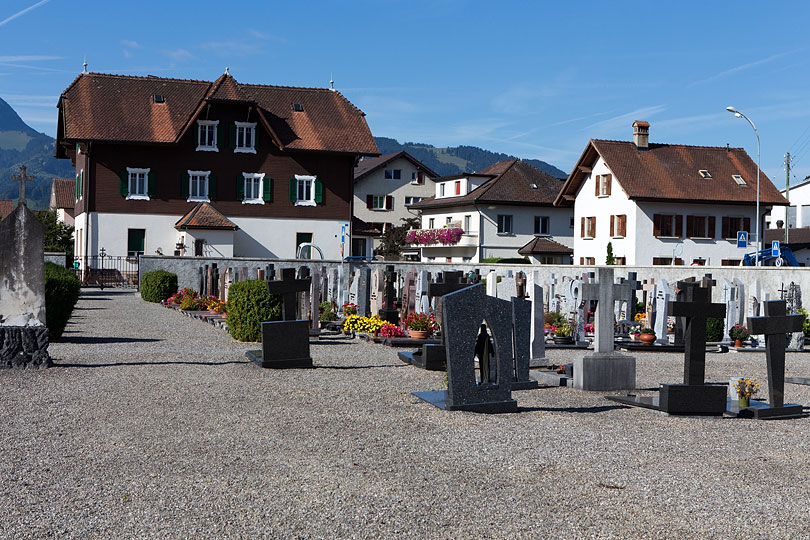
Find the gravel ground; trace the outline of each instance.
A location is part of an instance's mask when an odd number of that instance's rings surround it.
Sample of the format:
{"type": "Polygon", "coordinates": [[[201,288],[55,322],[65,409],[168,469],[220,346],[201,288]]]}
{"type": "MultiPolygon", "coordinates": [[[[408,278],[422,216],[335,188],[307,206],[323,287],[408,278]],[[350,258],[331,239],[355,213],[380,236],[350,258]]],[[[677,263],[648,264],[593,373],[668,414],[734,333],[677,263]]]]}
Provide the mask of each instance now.
{"type": "MultiPolygon", "coordinates": [[[[678,418],[608,402],[601,394],[556,387],[515,393],[522,411],[497,416],[442,411],[413,397],[409,392],[441,388],[444,374],[419,370],[399,362],[393,349],[356,340],[332,339],[311,346],[316,370],[263,370],[245,361],[243,352],[257,345],[237,343],[221,330],[144,301],[131,292],[84,291],[64,338],[50,347],[58,367],[36,372],[0,371],[2,427],[0,431],[0,538],[414,538],[581,538],[585,539],[740,538],[809,538],[808,419],[768,422],[732,419],[678,418]]],[[[707,378],[719,382],[740,374],[766,379],[764,353],[708,355],[707,378]]],[[[656,387],[661,382],[678,382],[682,375],[681,354],[637,353],[639,387],[656,387]]],[[[788,355],[788,376],[810,376],[810,353],[788,355]]],[[[810,405],[810,387],[786,385],[787,400],[810,405]]],[[[548,352],[554,362],[570,361],[582,351],[548,352]]]]}

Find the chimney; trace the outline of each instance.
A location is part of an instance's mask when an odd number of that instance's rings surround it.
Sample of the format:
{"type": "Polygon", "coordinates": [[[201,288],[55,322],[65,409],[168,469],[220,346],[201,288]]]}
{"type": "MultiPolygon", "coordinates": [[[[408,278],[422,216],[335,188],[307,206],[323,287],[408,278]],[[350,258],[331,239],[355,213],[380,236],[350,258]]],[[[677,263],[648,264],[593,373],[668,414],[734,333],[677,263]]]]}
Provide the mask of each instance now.
{"type": "Polygon", "coordinates": [[[633,140],[638,149],[647,149],[649,140],[649,130],[650,124],[645,121],[634,121],[633,126],[633,140]]]}

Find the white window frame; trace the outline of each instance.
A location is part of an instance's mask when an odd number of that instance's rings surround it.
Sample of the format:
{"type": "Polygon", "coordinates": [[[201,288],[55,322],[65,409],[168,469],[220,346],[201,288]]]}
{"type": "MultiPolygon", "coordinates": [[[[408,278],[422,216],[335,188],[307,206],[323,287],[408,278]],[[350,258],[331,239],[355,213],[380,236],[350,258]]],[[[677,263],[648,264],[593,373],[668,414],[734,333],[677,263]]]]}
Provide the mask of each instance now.
{"type": "Polygon", "coordinates": [[[295,206],[316,206],[315,197],[315,186],[316,176],[306,175],[294,175],[297,182],[296,189],[296,199],[295,206]],[[308,181],[310,185],[310,199],[303,198],[305,199],[298,198],[301,192],[301,186],[308,181]]]}
{"type": "Polygon", "coordinates": [[[608,197],[608,174],[602,175],[597,175],[598,189],[599,193],[597,197],[601,198],[608,197]]]}
{"type": "Polygon", "coordinates": [[[255,141],[256,139],[255,134],[257,123],[253,122],[235,122],[236,132],[236,139],[234,142],[235,146],[234,153],[251,153],[256,154],[255,145],[255,141]],[[240,129],[249,129],[251,134],[251,146],[239,146],[239,133],[240,129]]]}
{"type": "Polygon", "coordinates": [[[209,195],[209,178],[211,171],[186,170],[189,176],[188,197],[187,202],[210,202],[209,195]],[[203,181],[204,191],[204,195],[193,195],[194,178],[198,178],[203,181]]]}
{"type": "Polygon", "coordinates": [[[128,167],[126,168],[128,175],[128,194],[125,200],[150,200],[148,193],[148,183],[149,181],[148,176],[151,169],[149,168],[134,168],[128,167]],[[133,190],[133,180],[135,181],[135,185],[137,188],[137,178],[133,178],[133,175],[138,175],[143,173],[144,177],[144,188],[143,193],[137,193],[137,190],[133,190]]]}
{"type": "Polygon", "coordinates": [[[741,175],[737,174],[733,174],[732,177],[736,184],[742,186],[747,185],[746,181],[744,179],[741,175]]]}
{"type": "Polygon", "coordinates": [[[500,213],[497,217],[497,221],[496,223],[497,227],[498,235],[506,236],[514,234],[513,223],[513,215],[509,214],[500,215],[500,213]],[[501,225],[503,220],[503,228],[501,225]],[[508,223],[508,227],[506,226],[508,223]]]}
{"type": "Polygon", "coordinates": [[[384,169],[384,178],[387,180],[401,180],[402,174],[402,169],[384,169]],[[396,176],[399,175],[399,178],[396,176]]]}
{"type": "Polygon", "coordinates": [[[199,151],[209,151],[218,152],[217,142],[218,140],[218,128],[219,120],[198,120],[197,140],[198,144],[196,150],[199,151]],[[213,134],[212,145],[205,145],[201,144],[201,140],[202,128],[207,128],[213,126],[213,134]]]}
{"type": "Polygon", "coordinates": [[[422,197],[414,196],[406,196],[405,199],[405,205],[407,206],[420,202],[422,199],[422,197]]]}
{"type": "Polygon", "coordinates": [[[463,219],[463,228],[464,234],[469,234],[470,229],[471,225],[471,215],[465,215],[463,219]]]}
{"type": "Polygon", "coordinates": [[[432,217],[428,219],[428,229],[434,229],[435,227],[435,218],[432,217]]]}
{"type": "Polygon", "coordinates": [[[243,197],[242,204],[259,204],[264,205],[265,203],[263,196],[263,180],[265,176],[265,173],[251,173],[243,172],[243,197]],[[258,180],[258,197],[248,197],[248,181],[253,181],[258,180]]]}
{"type": "Polygon", "coordinates": [[[381,210],[386,210],[386,195],[372,195],[372,210],[380,211],[381,210]]]}
{"type": "Polygon", "coordinates": [[[550,216],[543,215],[535,216],[535,220],[539,219],[540,223],[539,232],[535,230],[534,233],[535,236],[550,236],[550,216]],[[544,221],[546,225],[546,232],[543,232],[543,225],[544,221]]]}

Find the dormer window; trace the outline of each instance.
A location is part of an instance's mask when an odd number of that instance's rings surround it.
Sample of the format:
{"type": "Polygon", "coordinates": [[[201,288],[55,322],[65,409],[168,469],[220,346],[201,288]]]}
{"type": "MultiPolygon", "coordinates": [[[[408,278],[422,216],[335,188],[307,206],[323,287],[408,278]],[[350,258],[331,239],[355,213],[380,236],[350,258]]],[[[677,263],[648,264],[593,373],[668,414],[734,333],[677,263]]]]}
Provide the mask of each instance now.
{"type": "Polygon", "coordinates": [[[156,93],[154,94],[153,95],[153,102],[157,104],[160,104],[165,103],[165,98],[162,94],[156,93]]]}
{"type": "Polygon", "coordinates": [[[737,184],[740,185],[747,185],[745,181],[742,177],[741,175],[735,175],[732,175],[732,177],[737,184]]]}
{"type": "Polygon", "coordinates": [[[292,106],[292,110],[295,112],[303,112],[304,110],[303,105],[299,103],[293,103],[292,106]]]}
{"type": "Polygon", "coordinates": [[[255,146],[255,135],[256,123],[240,122],[235,122],[236,130],[235,153],[256,153],[255,146]]]}
{"type": "Polygon", "coordinates": [[[712,177],[708,170],[699,170],[699,173],[702,179],[711,179],[712,177]]]}
{"type": "Polygon", "coordinates": [[[198,151],[218,151],[217,144],[217,133],[219,121],[203,120],[198,120],[198,145],[196,149],[198,151]]]}

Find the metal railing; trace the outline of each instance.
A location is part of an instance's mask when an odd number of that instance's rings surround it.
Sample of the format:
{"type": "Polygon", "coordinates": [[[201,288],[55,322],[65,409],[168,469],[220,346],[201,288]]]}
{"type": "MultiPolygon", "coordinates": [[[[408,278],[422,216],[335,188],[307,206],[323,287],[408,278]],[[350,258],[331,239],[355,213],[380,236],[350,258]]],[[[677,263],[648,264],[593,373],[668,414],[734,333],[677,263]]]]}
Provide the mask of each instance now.
{"type": "Polygon", "coordinates": [[[75,258],[73,264],[73,271],[84,286],[115,287],[125,287],[138,288],[139,257],[132,257],[116,256],[86,256],[75,258]]]}

